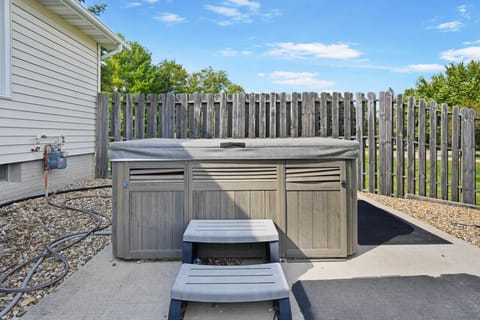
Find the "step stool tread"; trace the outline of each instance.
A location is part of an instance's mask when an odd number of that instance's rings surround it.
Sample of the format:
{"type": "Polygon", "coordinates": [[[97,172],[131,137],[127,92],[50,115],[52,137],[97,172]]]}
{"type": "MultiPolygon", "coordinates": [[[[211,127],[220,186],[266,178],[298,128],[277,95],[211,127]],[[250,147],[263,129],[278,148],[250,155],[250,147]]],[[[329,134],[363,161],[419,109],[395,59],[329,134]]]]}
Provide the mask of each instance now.
{"type": "Polygon", "coordinates": [[[277,300],[289,297],[289,287],[280,264],[278,263],[266,263],[268,264],[225,266],[202,265],[182,264],[175,281],[171,290],[171,298],[185,301],[208,302],[248,302],[272,300],[277,300]]]}
{"type": "Polygon", "coordinates": [[[244,219],[238,220],[233,219],[231,220],[191,220],[184,233],[182,241],[204,243],[244,243],[265,242],[278,241],[279,237],[275,225],[271,219],[244,219]]]}

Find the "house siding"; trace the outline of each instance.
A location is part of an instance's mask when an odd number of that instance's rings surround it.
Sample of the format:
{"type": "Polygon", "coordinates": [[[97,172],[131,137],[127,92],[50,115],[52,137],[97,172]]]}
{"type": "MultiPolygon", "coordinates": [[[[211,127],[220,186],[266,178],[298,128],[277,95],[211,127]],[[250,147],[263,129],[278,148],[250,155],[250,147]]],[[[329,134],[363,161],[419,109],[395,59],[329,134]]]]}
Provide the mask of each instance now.
{"type": "Polygon", "coordinates": [[[19,197],[38,192],[37,179],[43,184],[43,144],[52,142],[63,135],[65,139],[63,150],[68,153],[68,167],[63,170],[52,170],[50,181],[53,186],[92,178],[94,169],[93,155],[95,150],[95,140],[96,98],[98,90],[98,49],[95,41],[50,11],[34,0],[12,0],[11,11],[11,92],[10,98],[0,99],[0,164],[13,164],[20,169],[19,181],[3,182],[0,186],[0,201],[19,197]],[[48,137],[42,140],[41,151],[35,152],[30,151],[36,146],[35,138],[43,135],[48,137]]]}
{"type": "MultiPolygon", "coordinates": [[[[27,197],[43,195],[45,192],[43,165],[41,161],[30,161],[12,165],[9,175],[13,180],[8,182],[0,182],[0,206],[5,203],[27,197]]],[[[51,193],[65,187],[65,185],[92,179],[94,174],[93,170],[94,166],[94,155],[81,155],[69,158],[68,163],[69,169],[61,170],[51,170],[49,173],[49,192],[51,193]]]]}

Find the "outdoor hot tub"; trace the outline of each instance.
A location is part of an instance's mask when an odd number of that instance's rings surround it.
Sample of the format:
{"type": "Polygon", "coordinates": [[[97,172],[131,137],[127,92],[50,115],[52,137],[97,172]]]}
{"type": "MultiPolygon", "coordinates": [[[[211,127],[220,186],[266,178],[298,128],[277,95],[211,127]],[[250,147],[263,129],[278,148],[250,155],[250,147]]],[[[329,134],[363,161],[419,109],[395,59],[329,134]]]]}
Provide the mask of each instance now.
{"type": "Polygon", "coordinates": [[[147,139],[112,143],[110,147],[113,181],[113,252],[115,257],[129,259],[173,259],[182,257],[182,234],[191,219],[273,219],[280,234],[280,256],[288,258],[342,258],[354,253],[357,248],[356,160],[359,148],[358,142],[327,138],[309,138],[247,139],[147,139]]]}

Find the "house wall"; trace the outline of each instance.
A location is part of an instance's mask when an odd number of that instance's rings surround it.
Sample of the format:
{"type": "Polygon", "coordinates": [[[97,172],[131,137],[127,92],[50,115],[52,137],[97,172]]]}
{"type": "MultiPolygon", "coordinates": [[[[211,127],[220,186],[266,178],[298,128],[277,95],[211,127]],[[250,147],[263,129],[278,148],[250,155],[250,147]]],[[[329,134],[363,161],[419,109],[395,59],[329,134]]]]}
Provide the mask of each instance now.
{"type": "Polygon", "coordinates": [[[95,117],[96,97],[98,90],[98,51],[96,42],[33,0],[13,0],[11,7],[11,97],[0,99],[0,164],[9,164],[9,170],[13,173],[9,182],[0,182],[0,202],[10,199],[29,195],[38,191],[37,180],[43,185],[43,143],[49,143],[63,135],[66,141],[62,149],[68,153],[68,165],[66,170],[51,170],[50,185],[55,186],[92,178],[94,165],[91,160],[95,149],[95,117]],[[41,151],[35,152],[30,151],[36,146],[35,138],[43,135],[48,137],[41,140],[41,151]]]}

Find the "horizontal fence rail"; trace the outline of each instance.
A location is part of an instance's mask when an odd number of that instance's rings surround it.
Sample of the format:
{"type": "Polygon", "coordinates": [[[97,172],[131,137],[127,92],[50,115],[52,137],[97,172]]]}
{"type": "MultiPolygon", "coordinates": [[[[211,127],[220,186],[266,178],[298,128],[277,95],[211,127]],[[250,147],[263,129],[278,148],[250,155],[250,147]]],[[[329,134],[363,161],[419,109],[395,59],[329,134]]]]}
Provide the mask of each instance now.
{"type": "Polygon", "coordinates": [[[400,197],[410,194],[472,204],[476,204],[475,110],[466,108],[461,108],[400,95],[395,96],[389,91],[379,93],[378,98],[375,93],[317,93],[313,92],[295,93],[175,94],[99,94],[97,101],[97,126],[96,177],[108,176],[107,150],[109,141],[117,141],[150,138],[251,138],[306,137],[317,136],[357,140],[360,145],[360,155],[358,161],[358,190],[400,197]]]}

